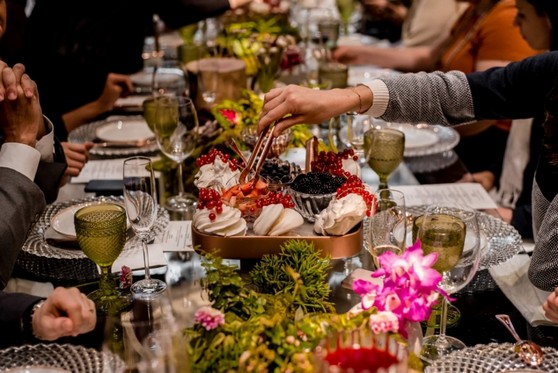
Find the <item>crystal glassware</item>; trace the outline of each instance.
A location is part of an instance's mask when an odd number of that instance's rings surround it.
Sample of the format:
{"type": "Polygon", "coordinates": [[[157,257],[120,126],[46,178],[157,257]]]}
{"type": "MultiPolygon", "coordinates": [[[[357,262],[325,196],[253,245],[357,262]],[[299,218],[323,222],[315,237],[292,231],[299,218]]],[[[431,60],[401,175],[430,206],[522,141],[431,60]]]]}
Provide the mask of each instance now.
{"type": "Polygon", "coordinates": [[[372,118],[367,115],[356,115],[348,113],[346,114],[347,122],[347,139],[351,147],[359,158],[359,161],[364,161],[364,134],[371,128],[372,124],[372,118]]]}
{"type": "Polygon", "coordinates": [[[149,257],[147,243],[151,238],[150,233],[157,216],[157,201],[153,169],[151,160],[146,157],[133,157],[125,160],[123,170],[124,198],[127,214],[133,230],[141,241],[145,271],[145,278],[132,284],[130,291],[136,296],[143,297],[154,296],[162,292],[167,288],[166,283],[160,280],[151,278],[150,273],[149,257]]]}
{"type": "Polygon", "coordinates": [[[404,196],[402,192],[391,189],[382,189],[376,192],[376,196],[378,201],[378,210],[369,220],[369,231],[367,239],[368,250],[372,257],[375,267],[379,268],[378,256],[385,252],[390,251],[399,254],[405,249],[406,243],[406,230],[407,222],[404,196]]]}
{"type": "Polygon", "coordinates": [[[336,0],[336,5],[339,13],[343,28],[343,35],[348,37],[349,33],[349,25],[350,19],[352,15],[356,8],[356,0],[336,0]]]}
{"type": "MultiPolygon", "coordinates": [[[[466,286],[471,280],[479,267],[481,250],[479,228],[475,211],[469,208],[460,206],[434,206],[428,208],[422,219],[422,223],[419,228],[418,237],[425,255],[434,252],[438,254],[438,258],[433,267],[443,275],[440,288],[448,294],[454,293],[466,286]]],[[[465,344],[456,338],[446,335],[447,309],[447,300],[443,297],[440,324],[440,334],[429,336],[423,339],[421,358],[427,362],[431,362],[456,350],[464,348],[465,344]]]]}
{"type": "Polygon", "coordinates": [[[178,164],[178,194],[167,199],[165,206],[169,211],[189,213],[195,208],[198,199],[191,193],[185,193],[183,181],[183,163],[185,159],[191,155],[198,145],[199,133],[199,127],[196,109],[192,100],[186,97],[180,96],[176,97],[162,97],[157,100],[156,110],[155,133],[157,142],[160,149],[164,154],[178,164]]]}
{"type": "Polygon", "coordinates": [[[74,214],[74,221],[78,243],[85,255],[98,265],[101,271],[99,285],[99,289],[89,294],[89,298],[93,300],[97,309],[107,314],[119,311],[130,303],[130,298],[120,294],[111,275],[112,265],[123,249],[126,241],[127,222],[125,209],[117,204],[103,203],[83,207],[74,214]]]}
{"type": "Polygon", "coordinates": [[[374,125],[371,129],[365,132],[364,137],[364,152],[366,160],[371,169],[379,176],[379,189],[388,189],[388,179],[391,174],[399,165],[403,159],[405,144],[405,136],[403,132],[385,125],[374,125]]]}

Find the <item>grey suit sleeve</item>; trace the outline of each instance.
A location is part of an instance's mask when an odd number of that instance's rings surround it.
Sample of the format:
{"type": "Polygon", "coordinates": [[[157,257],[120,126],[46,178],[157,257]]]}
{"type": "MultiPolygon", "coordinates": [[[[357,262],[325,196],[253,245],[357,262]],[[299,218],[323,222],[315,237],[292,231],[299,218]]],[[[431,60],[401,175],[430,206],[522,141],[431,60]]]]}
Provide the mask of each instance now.
{"type": "Polygon", "coordinates": [[[11,275],[18,254],[26,238],[28,231],[38,215],[43,211],[46,206],[45,198],[40,188],[26,177],[12,169],[0,167],[0,259],[0,285],[2,290],[5,287],[11,275]]]}

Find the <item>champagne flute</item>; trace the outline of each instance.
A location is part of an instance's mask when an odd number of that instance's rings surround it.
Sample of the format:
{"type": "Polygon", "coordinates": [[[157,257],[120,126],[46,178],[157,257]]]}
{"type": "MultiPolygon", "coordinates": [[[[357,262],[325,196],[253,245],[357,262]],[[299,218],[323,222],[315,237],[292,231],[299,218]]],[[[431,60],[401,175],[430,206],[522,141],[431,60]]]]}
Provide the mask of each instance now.
{"type": "Polygon", "coordinates": [[[366,160],[371,169],[379,176],[379,189],[388,189],[388,179],[390,175],[399,165],[403,159],[405,144],[405,137],[404,133],[386,125],[375,125],[364,134],[364,147],[366,160]]]}
{"type": "MultiPolygon", "coordinates": [[[[430,206],[423,217],[418,234],[425,255],[435,251],[439,256],[433,267],[442,274],[442,280],[439,287],[448,294],[457,292],[468,284],[477,271],[480,261],[480,238],[476,212],[470,208],[455,206],[430,206]]],[[[421,358],[429,363],[456,350],[464,348],[465,344],[457,338],[446,335],[448,301],[443,297],[440,324],[440,334],[429,336],[423,339],[421,358]]]]}
{"type": "Polygon", "coordinates": [[[147,243],[150,239],[150,233],[157,216],[157,204],[154,174],[151,160],[146,157],[133,157],[125,160],[123,170],[124,198],[127,214],[133,230],[141,241],[145,271],[145,278],[132,284],[130,291],[136,296],[141,297],[147,297],[154,296],[163,292],[167,287],[166,283],[160,280],[151,278],[147,243]]]}
{"type": "Polygon", "coordinates": [[[391,189],[382,189],[376,192],[376,196],[378,201],[378,211],[369,219],[368,250],[372,257],[375,267],[379,268],[378,256],[385,252],[392,252],[399,254],[405,249],[406,239],[406,228],[407,222],[404,196],[402,192],[391,189]]]}
{"type": "Polygon", "coordinates": [[[168,210],[185,213],[190,212],[195,208],[197,200],[193,194],[185,193],[183,181],[183,163],[185,159],[191,155],[197,146],[199,135],[199,127],[196,109],[193,102],[190,98],[181,96],[177,97],[162,97],[157,100],[156,110],[155,133],[157,142],[160,149],[164,154],[178,164],[178,195],[170,197],[166,202],[165,206],[168,210]]]}
{"type": "Polygon", "coordinates": [[[107,203],[88,205],[80,209],[74,214],[74,221],[78,243],[85,255],[98,265],[101,271],[99,289],[89,294],[89,298],[93,300],[97,309],[105,313],[116,312],[130,304],[130,299],[120,294],[111,275],[112,265],[123,249],[126,241],[127,224],[126,219],[126,211],[119,205],[107,203]]]}

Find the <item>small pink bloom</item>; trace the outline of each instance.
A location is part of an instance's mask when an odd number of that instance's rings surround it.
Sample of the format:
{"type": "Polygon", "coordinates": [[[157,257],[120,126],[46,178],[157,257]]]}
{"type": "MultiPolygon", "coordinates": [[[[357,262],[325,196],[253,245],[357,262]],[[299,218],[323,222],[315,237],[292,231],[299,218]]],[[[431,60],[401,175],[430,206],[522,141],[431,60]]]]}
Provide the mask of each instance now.
{"type": "Polygon", "coordinates": [[[369,324],[372,331],[376,334],[384,333],[389,332],[397,332],[399,329],[399,321],[395,314],[391,312],[386,311],[382,311],[375,314],[370,315],[369,320],[369,324]]]}
{"type": "Polygon", "coordinates": [[[225,320],[224,315],[221,311],[214,308],[208,306],[204,306],[197,310],[195,314],[195,321],[203,326],[207,330],[213,330],[219,326],[224,324],[225,320]]]}

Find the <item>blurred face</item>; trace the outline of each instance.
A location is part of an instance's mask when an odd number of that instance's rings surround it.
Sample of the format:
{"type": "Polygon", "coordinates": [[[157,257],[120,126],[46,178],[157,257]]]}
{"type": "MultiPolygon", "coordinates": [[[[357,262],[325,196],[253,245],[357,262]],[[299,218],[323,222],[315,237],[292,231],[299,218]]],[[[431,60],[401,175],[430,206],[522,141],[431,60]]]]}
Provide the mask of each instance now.
{"type": "Polygon", "coordinates": [[[6,4],[5,0],[0,0],[0,38],[3,36],[6,30],[6,26],[7,14],[6,4]]]}
{"type": "Polygon", "coordinates": [[[514,22],[516,26],[518,26],[523,37],[533,49],[542,50],[550,49],[551,37],[551,25],[547,16],[537,14],[535,7],[526,0],[516,0],[517,15],[514,22]]]}

